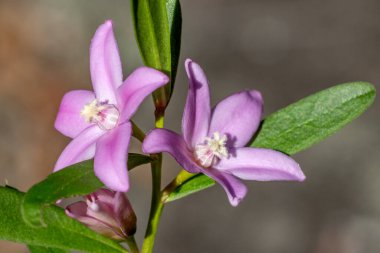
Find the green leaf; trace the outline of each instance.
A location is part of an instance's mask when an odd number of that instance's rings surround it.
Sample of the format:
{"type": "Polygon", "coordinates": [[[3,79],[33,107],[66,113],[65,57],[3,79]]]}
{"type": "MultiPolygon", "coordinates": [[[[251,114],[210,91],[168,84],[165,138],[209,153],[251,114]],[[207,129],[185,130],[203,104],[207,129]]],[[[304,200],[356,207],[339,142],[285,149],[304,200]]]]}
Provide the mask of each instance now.
{"type": "Polygon", "coordinates": [[[55,248],[51,248],[45,247],[40,246],[28,245],[28,247],[31,253],[67,253],[70,251],[55,248]]]}
{"type": "Polygon", "coordinates": [[[153,161],[150,157],[145,155],[134,153],[129,153],[128,156],[128,169],[129,171],[136,167],[140,166],[141,165],[149,163],[153,161]]]}
{"type": "Polygon", "coordinates": [[[36,228],[29,226],[23,219],[21,213],[21,205],[24,194],[12,188],[6,187],[0,187],[0,240],[6,240],[33,245],[32,247],[38,246],[50,248],[55,248],[65,250],[75,250],[92,253],[122,253],[128,252],[114,241],[104,237],[91,230],[82,224],[71,218],[69,218],[61,208],[54,206],[49,206],[45,208],[42,214],[47,227],[36,228]]]}
{"type": "MultiPolygon", "coordinates": [[[[355,82],[335,86],[312,95],[301,100],[268,116],[263,122],[261,128],[258,133],[251,146],[265,148],[274,149],[285,153],[291,155],[303,150],[333,134],[363,113],[373,102],[375,98],[375,89],[371,84],[363,82],[355,82]]],[[[214,185],[207,176],[202,174],[191,178],[174,190],[167,201],[176,200],[214,185]]]]}
{"type": "MultiPolygon", "coordinates": [[[[91,193],[104,186],[102,182],[95,176],[93,168],[93,159],[75,164],[50,175],[44,180],[34,186],[26,193],[22,207],[22,212],[24,220],[32,226],[44,226],[44,221],[42,220],[41,209],[44,205],[51,204],[63,198],[67,198],[91,193]]],[[[128,169],[130,170],[135,167],[152,161],[150,157],[139,154],[130,153],[128,156],[128,169]]]]}
{"type": "Polygon", "coordinates": [[[166,107],[171,95],[176,73],[178,62],[180,48],[181,26],[181,14],[179,0],[131,0],[133,21],[135,30],[135,34],[140,51],[142,57],[145,65],[159,70],[169,75],[171,83],[153,93],[153,96],[156,107],[162,108],[166,107]]]}
{"type": "Polygon", "coordinates": [[[188,195],[192,194],[210,187],[214,185],[216,183],[212,179],[202,174],[196,174],[195,176],[186,181],[181,185],[178,187],[173,191],[171,193],[165,201],[165,203],[173,201],[187,196],[188,195]]]}
{"type": "Polygon", "coordinates": [[[171,91],[170,96],[174,88],[174,85],[177,71],[179,58],[180,54],[181,41],[182,21],[182,17],[181,8],[179,0],[166,0],[167,13],[168,17],[169,26],[170,34],[171,58],[171,91]]]}
{"type": "Polygon", "coordinates": [[[316,93],[274,113],[265,119],[257,136],[251,146],[257,147],[274,149],[285,153],[291,155],[301,151],[307,148],[333,134],[363,113],[373,102],[375,98],[375,89],[371,84],[364,82],[355,82],[338,85],[333,87],[316,93]]]}

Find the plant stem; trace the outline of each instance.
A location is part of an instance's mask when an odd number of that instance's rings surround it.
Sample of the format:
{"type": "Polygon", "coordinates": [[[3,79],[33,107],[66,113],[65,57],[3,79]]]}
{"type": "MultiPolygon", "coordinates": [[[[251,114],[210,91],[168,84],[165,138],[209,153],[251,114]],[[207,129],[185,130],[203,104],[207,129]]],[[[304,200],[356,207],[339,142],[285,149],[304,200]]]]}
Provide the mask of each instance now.
{"type": "Polygon", "coordinates": [[[145,133],[132,121],[131,120],[132,126],[132,135],[142,143],[145,138],[145,133]]]}
{"type": "Polygon", "coordinates": [[[158,226],[163,209],[164,205],[164,203],[160,201],[160,196],[159,194],[156,204],[152,207],[146,232],[144,242],[142,248],[141,253],[151,253],[153,249],[156,235],[157,233],[158,226]]]}
{"type": "MultiPolygon", "coordinates": [[[[163,208],[164,204],[161,200],[161,177],[162,157],[162,153],[158,154],[155,154],[151,156],[156,159],[151,163],[152,183],[152,193],[151,206],[149,218],[148,222],[144,241],[142,247],[141,253],[151,253],[153,249],[155,238],[157,231],[159,222],[163,208]]],[[[156,111],[155,116],[156,120],[155,121],[155,126],[158,128],[162,128],[164,125],[164,111],[156,111]]]]}
{"type": "Polygon", "coordinates": [[[162,110],[156,110],[155,113],[155,124],[156,128],[163,128],[164,126],[164,111],[162,110]]]}
{"type": "Polygon", "coordinates": [[[127,238],[126,241],[130,249],[131,253],[139,253],[139,250],[135,239],[134,236],[131,236],[127,238]]]}

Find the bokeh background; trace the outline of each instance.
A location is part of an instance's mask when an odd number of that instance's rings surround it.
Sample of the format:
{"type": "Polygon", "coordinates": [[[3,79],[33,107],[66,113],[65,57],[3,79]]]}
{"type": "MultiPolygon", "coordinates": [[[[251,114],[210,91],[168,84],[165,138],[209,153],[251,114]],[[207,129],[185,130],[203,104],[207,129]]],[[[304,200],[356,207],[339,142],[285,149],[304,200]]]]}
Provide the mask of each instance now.
{"type": "MultiPolygon", "coordinates": [[[[190,57],[203,66],[211,83],[212,99],[214,103],[235,91],[254,88],[263,92],[266,115],[319,90],[348,81],[362,80],[369,81],[380,87],[380,0],[368,0],[183,0],[183,40],[179,72],[173,97],[167,113],[167,126],[179,132],[187,85],[183,65],[184,59],[190,57]]],[[[364,115],[327,140],[295,156],[307,176],[305,183],[283,182],[262,183],[248,182],[249,194],[237,208],[231,207],[222,189],[218,186],[167,205],[164,211],[155,250],[161,253],[211,252],[316,253],[380,253],[380,170],[379,103],[375,103],[364,115]]],[[[90,89],[88,46],[95,29],[106,19],[113,19],[126,74],[142,64],[134,38],[128,0],[0,0],[0,182],[25,190],[49,174],[58,156],[69,140],[58,133],[52,125],[63,93],[73,89],[90,89]]],[[[150,175],[148,167],[142,167],[131,172],[132,189],[128,194],[138,215],[138,241],[142,239],[148,215],[150,192],[150,175]]],[[[134,118],[146,131],[153,127],[152,99],[147,99],[134,118]]],[[[180,170],[171,158],[167,157],[164,168],[164,184],[180,170]]],[[[11,253],[27,252],[26,246],[1,241],[0,252],[11,253]]],[[[140,145],[133,141],[132,151],[139,152],[140,145]]]]}

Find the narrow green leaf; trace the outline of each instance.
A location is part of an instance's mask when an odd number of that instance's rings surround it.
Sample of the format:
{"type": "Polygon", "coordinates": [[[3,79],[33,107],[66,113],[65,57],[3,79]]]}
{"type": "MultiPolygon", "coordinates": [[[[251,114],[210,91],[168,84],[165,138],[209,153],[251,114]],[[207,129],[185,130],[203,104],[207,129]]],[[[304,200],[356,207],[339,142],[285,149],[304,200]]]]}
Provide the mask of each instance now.
{"type": "Polygon", "coordinates": [[[60,249],[65,250],[74,250],[92,253],[122,253],[128,252],[114,241],[100,235],[73,219],[68,217],[61,208],[54,206],[49,206],[44,209],[43,216],[46,227],[35,228],[28,225],[23,219],[21,213],[21,205],[24,194],[12,188],[6,187],[0,187],[0,240],[5,240],[28,244],[29,245],[60,249]]]}
{"type": "Polygon", "coordinates": [[[195,176],[185,182],[174,190],[165,201],[166,202],[170,202],[187,196],[188,195],[192,194],[210,187],[214,185],[216,183],[212,179],[202,174],[196,174],[195,176]]]}
{"type": "Polygon", "coordinates": [[[149,156],[144,155],[136,153],[129,153],[128,156],[128,169],[129,171],[141,165],[149,163],[153,161],[149,156]]]}
{"type": "MultiPolygon", "coordinates": [[[[95,176],[93,168],[93,160],[88,160],[68,167],[50,175],[43,181],[33,186],[26,194],[23,202],[22,209],[23,219],[32,226],[43,226],[44,224],[43,220],[41,220],[41,209],[43,205],[55,203],[57,200],[91,193],[104,186],[102,182],[95,176]]],[[[143,155],[130,153],[128,156],[128,169],[130,170],[137,166],[151,162],[151,158],[143,155]]]]}
{"type": "MultiPolygon", "coordinates": [[[[170,46],[170,36],[165,0],[132,0],[132,10],[136,37],[140,52],[145,65],[162,71],[170,75],[171,69],[170,46]]],[[[170,85],[168,85],[164,88],[161,88],[154,92],[153,95],[155,105],[161,107],[165,107],[165,104],[168,99],[170,92],[170,85]]]]}
{"type": "Polygon", "coordinates": [[[61,249],[53,248],[44,247],[40,246],[28,245],[28,247],[31,253],[69,253],[69,251],[61,249]]]}
{"type": "Polygon", "coordinates": [[[166,107],[171,95],[176,73],[178,62],[180,48],[181,26],[181,15],[179,1],[167,0],[131,0],[133,21],[135,30],[135,34],[142,58],[145,65],[159,70],[169,75],[171,82],[163,88],[159,89],[153,93],[153,96],[156,107],[161,109],[166,107]]]}
{"type": "MultiPolygon", "coordinates": [[[[371,84],[363,82],[355,82],[335,86],[312,95],[301,100],[268,116],[263,122],[261,128],[258,133],[251,146],[257,147],[274,149],[285,153],[291,155],[303,150],[333,134],[363,113],[373,102],[375,98],[375,89],[371,84]]],[[[214,185],[207,176],[201,174],[190,179],[173,191],[168,200],[169,201],[176,200],[214,185]]]]}
{"type": "Polygon", "coordinates": [[[363,113],[373,102],[375,98],[375,89],[371,84],[364,82],[354,82],[335,86],[312,95],[274,113],[265,119],[257,136],[251,146],[274,149],[290,155],[294,154],[303,150],[333,134],[363,113]]]}
{"type": "Polygon", "coordinates": [[[181,41],[182,23],[182,17],[181,8],[179,0],[166,0],[167,13],[168,17],[170,34],[171,57],[171,93],[173,92],[174,86],[178,65],[179,58],[180,54],[181,41]]]}

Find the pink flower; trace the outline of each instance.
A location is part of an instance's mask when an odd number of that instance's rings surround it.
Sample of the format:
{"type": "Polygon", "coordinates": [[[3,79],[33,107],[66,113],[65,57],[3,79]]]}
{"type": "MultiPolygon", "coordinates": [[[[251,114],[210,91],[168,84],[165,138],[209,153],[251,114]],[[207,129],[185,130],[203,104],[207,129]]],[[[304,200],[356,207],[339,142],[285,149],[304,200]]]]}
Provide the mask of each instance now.
{"type": "Polygon", "coordinates": [[[55,123],[56,130],[73,139],[64,150],[55,164],[54,172],[70,165],[89,159],[94,158],[94,169],[97,176],[106,186],[116,191],[127,191],[129,187],[127,168],[127,156],[131,133],[131,124],[129,120],[136,111],[143,99],[156,89],[168,83],[168,77],[159,71],[145,67],[138,68],[123,82],[121,62],[116,41],[114,35],[111,21],[107,21],[98,28],[92,41],[90,49],[90,65],[92,84],[95,92],[84,90],[75,90],[67,93],[63,98],[55,123]]]}
{"type": "Polygon", "coordinates": [[[122,240],[135,234],[136,228],[136,217],[134,212],[130,203],[123,193],[119,192],[115,192],[105,189],[99,189],[98,191],[84,197],[85,201],[79,201],[68,206],[65,211],[67,215],[78,220],[80,222],[97,232],[103,235],[116,240],[122,240]]]}
{"type": "Polygon", "coordinates": [[[145,153],[169,152],[184,169],[191,173],[203,173],[221,184],[226,192],[232,205],[236,206],[246,196],[247,189],[240,179],[264,181],[283,180],[290,180],[303,181],[305,177],[298,164],[290,157],[280,152],[268,149],[245,147],[259,127],[262,111],[262,98],[260,92],[253,90],[239,92],[228,97],[219,103],[211,110],[210,105],[210,97],[207,79],[202,69],[197,63],[187,60],[185,64],[189,80],[189,90],[182,121],[182,136],[166,129],[153,129],[144,140],[143,149],[145,153]]]}

